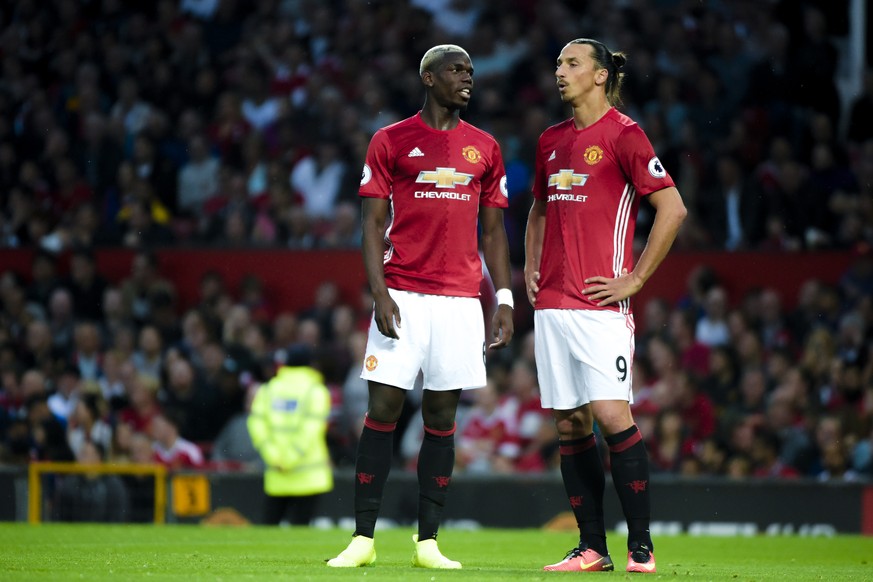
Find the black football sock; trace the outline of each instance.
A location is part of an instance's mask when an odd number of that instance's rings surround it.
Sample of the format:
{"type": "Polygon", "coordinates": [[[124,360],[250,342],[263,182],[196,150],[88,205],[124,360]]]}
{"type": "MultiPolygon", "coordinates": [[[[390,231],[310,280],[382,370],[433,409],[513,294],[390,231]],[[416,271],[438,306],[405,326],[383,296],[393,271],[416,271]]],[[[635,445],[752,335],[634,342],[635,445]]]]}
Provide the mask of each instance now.
{"type": "Polygon", "coordinates": [[[394,432],[397,423],[386,423],[378,422],[366,417],[364,426],[358,446],[356,460],[354,493],[355,497],[355,511],[356,529],[354,535],[362,535],[370,538],[374,537],[375,526],[381,505],[385,485],[390,471],[393,454],[394,432]]]}
{"type": "Polygon", "coordinates": [[[436,538],[441,520],[452,475],[455,459],[454,439],[455,425],[449,431],[440,431],[426,427],[420,451],[417,470],[419,486],[418,532],[419,541],[436,538]]]}
{"type": "Polygon", "coordinates": [[[580,532],[580,542],[604,556],[608,554],[603,511],[603,499],[605,487],[605,473],[596,442],[594,433],[582,438],[566,441],[559,441],[560,465],[565,489],[580,532]]]}
{"type": "Polygon", "coordinates": [[[619,433],[606,437],[610,452],[612,476],[628,526],[628,544],[635,542],[645,545],[653,551],[650,529],[651,506],[649,486],[649,461],[647,451],[638,426],[634,425],[619,433]]]}

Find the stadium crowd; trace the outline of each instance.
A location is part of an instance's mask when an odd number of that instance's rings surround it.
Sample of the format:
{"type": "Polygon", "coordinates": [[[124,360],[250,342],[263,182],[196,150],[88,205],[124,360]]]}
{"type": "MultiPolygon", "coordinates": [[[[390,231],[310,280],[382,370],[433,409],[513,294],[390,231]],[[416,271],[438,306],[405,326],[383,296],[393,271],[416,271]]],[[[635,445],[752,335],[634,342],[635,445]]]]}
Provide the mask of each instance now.
{"type": "MultiPolygon", "coordinates": [[[[449,40],[467,47],[475,65],[476,95],[465,118],[497,136],[506,159],[510,199],[506,216],[514,267],[520,268],[535,143],[542,129],[567,116],[554,88],[554,59],[565,41],[589,35],[629,54],[623,106],[643,125],[691,210],[677,249],[797,251],[842,248],[858,257],[840,281],[827,283],[810,276],[794,309],[768,284],[729,305],[724,284],[704,265],[695,271],[679,304],[656,299],[635,308],[644,315],[634,366],[635,413],[658,471],[692,476],[872,478],[873,465],[873,72],[866,72],[863,93],[844,107],[835,78],[847,25],[844,2],[537,1],[487,2],[475,0],[277,1],[193,0],[126,1],[18,0],[0,8],[0,247],[35,249],[31,272],[0,274],[0,461],[7,463],[94,457],[93,443],[104,461],[165,462],[169,467],[258,468],[259,459],[247,440],[244,419],[253,393],[295,343],[311,345],[335,397],[329,444],[337,467],[349,466],[367,401],[366,384],[358,378],[372,301],[365,289],[355,304],[341,303],[335,285],[323,282],[307,311],[277,313],[254,276],[234,290],[214,271],[202,277],[198,305],[179,309],[174,282],[164,278],[152,250],[166,246],[348,248],[360,245],[357,185],[367,142],[376,128],[414,113],[422,89],[413,72],[426,48],[449,40]],[[119,245],[136,251],[129,277],[110,282],[96,270],[93,249],[119,245]]],[[[529,313],[519,308],[514,350],[489,356],[489,387],[466,394],[458,435],[458,464],[468,472],[556,471],[558,445],[549,415],[539,407],[529,313]]],[[[410,402],[397,443],[398,464],[411,465],[421,436],[414,402],[410,402]]],[[[647,210],[643,206],[638,236],[645,241],[647,210]]]]}

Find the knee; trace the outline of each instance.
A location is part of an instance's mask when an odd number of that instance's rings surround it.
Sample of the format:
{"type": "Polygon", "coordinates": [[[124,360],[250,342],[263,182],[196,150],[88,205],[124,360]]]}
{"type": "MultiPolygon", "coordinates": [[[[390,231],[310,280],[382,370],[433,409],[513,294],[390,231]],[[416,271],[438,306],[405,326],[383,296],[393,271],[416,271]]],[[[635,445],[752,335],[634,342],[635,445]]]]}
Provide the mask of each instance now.
{"type": "Polygon", "coordinates": [[[597,410],[597,421],[603,433],[607,436],[619,433],[627,429],[633,425],[633,419],[630,413],[629,406],[625,405],[603,407],[597,410]]]}
{"type": "Polygon", "coordinates": [[[440,392],[425,391],[422,401],[421,411],[422,417],[425,427],[440,431],[451,431],[455,424],[456,412],[461,390],[440,392]]]}
{"type": "Polygon", "coordinates": [[[399,420],[402,410],[402,402],[399,406],[394,402],[377,398],[370,401],[368,409],[367,415],[371,420],[386,423],[393,423],[399,420]]]}
{"type": "Polygon", "coordinates": [[[561,440],[571,440],[587,436],[593,432],[593,424],[590,413],[587,410],[581,409],[574,410],[576,411],[556,413],[555,418],[556,429],[561,440]]]}
{"type": "Polygon", "coordinates": [[[451,409],[442,409],[440,410],[422,410],[422,419],[425,427],[439,431],[450,431],[455,425],[455,411],[451,409]]]}

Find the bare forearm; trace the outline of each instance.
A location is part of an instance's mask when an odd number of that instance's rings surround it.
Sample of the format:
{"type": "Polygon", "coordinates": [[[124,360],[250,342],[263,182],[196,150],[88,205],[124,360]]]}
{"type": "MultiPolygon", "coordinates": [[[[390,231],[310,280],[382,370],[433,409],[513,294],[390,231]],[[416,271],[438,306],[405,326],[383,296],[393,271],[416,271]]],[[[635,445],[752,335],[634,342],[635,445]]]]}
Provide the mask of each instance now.
{"type": "Polygon", "coordinates": [[[505,231],[501,228],[491,233],[483,233],[482,240],[482,246],[484,259],[494,285],[495,289],[506,288],[510,288],[511,282],[511,271],[509,259],[509,254],[508,243],[505,231]]]}
{"type": "Polygon", "coordinates": [[[384,254],[384,244],[381,232],[375,225],[365,223],[363,227],[362,246],[362,255],[367,278],[371,291],[375,295],[387,294],[387,288],[385,283],[383,262],[384,254]]]}
{"type": "Polygon", "coordinates": [[[641,286],[651,277],[668,253],[687,214],[687,211],[676,190],[671,188],[658,193],[659,197],[656,207],[655,219],[646,245],[633,271],[633,276],[641,286]]]}
{"type": "Polygon", "coordinates": [[[531,208],[528,219],[525,236],[525,263],[524,268],[526,273],[529,272],[539,271],[541,258],[545,225],[545,208],[543,203],[537,201],[531,208]]]}

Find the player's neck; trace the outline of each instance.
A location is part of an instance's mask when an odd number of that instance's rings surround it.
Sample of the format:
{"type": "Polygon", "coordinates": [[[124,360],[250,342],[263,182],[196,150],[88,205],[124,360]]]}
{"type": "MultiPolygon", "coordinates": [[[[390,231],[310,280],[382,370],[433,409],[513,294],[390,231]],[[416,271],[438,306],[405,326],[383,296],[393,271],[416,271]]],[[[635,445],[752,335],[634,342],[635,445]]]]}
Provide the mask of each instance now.
{"type": "Polygon", "coordinates": [[[612,108],[605,99],[599,100],[591,100],[573,105],[573,112],[574,124],[577,129],[583,129],[592,125],[602,118],[612,108]]]}
{"type": "Polygon", "coordinates": [[[421,118],[424,123],[430,127],[439,130],[446,131],[454,129],[458,126],[460,119],[460,111],[456,109],[451,109],[440,107],[429,107],[426,103],[421,112],[421,118]]]}

